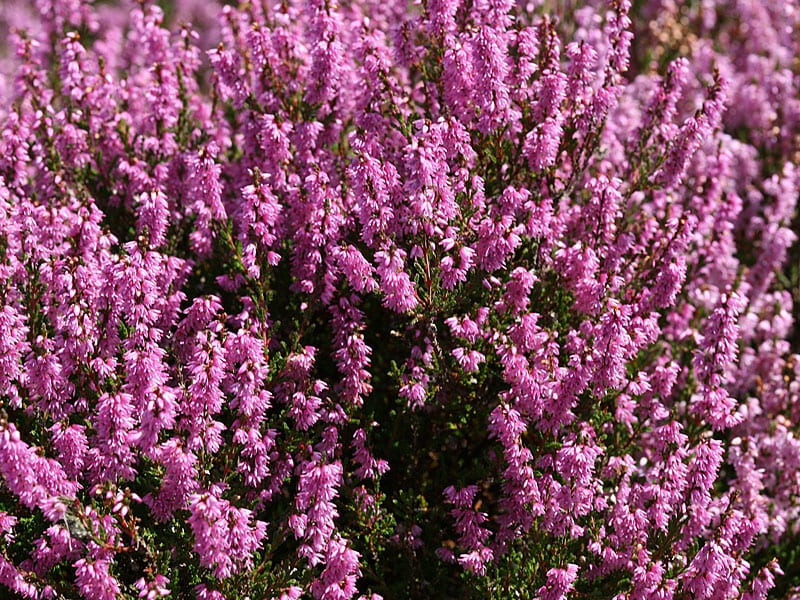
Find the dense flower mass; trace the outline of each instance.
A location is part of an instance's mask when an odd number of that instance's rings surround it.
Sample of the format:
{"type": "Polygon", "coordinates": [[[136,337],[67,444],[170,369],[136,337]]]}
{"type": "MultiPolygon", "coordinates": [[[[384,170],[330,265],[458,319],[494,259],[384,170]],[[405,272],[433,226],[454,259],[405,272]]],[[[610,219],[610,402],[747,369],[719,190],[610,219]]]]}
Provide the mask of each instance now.
{"type": "Polygon", "coordinates": [[[800,3],[762,0],[587,0],[583,2],[488,0],[294,0],[254,2],[37,0],[31,3],[0,2],[0,166],[0,589],[19,598],[315,599],[489,598],[658,600],[800,598],[800,338],[793,328],[800,300],[797,204],[800,187],[800,3]]]}

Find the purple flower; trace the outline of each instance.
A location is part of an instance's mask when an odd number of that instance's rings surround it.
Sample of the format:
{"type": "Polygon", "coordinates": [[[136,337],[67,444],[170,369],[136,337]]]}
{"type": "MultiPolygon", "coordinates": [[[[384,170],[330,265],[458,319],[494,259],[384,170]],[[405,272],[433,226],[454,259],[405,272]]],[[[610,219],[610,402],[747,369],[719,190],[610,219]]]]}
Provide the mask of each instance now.
{"type": "Polygon", "coordinates": [[[216,578],[222,579],[252,567],[252,554],[261,547],[266,535],[266,522],[253,520],[251,511],[234,507],[226,500],[221,498],[221,491],[218,486],[214,486],[203,494],[192,494],[189,498],[189,507],[190,515],[188,521],[194,536],[194,551],[199,555],[200,565],[212,569],[216,578]]]}

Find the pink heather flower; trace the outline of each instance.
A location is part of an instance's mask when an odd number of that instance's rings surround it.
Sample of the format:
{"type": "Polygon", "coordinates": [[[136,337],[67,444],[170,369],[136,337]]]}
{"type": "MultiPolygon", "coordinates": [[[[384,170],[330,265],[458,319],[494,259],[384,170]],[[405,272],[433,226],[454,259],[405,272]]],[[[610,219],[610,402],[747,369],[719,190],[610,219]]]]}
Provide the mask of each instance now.
{"type": "Polygon", "coordinates": [[[355,472],[356,476],[365,479],[373,479],[386,473],[389,469],[389,465],[387,461],[383,459],[375,459],[366,445],[366,433],[361,427],[355,431],[351,445],[354,450],[354,459],[360,465],[355,472]]]}
{"type": "Polygon", "coordinates": [[[150,247],[154,248],[160,246],[165,242],[170,216],[167,197],[162,190],[141,193],[138,201],[137,230],[140,235],[147,235],[150,247]]]}
{"type": "Polygon", "coordinates": [[[220,86],[226,96],[232,100],[235,105],[240,106],[242,105],[248,94],[247,84],[243,76],[242,69],[239,58],[239,54],[227,49],[222,44],[219,48],[208,51],[208,58],[218,77],[220,86]]]}
{"type": "Polygon", "coordinates": [[[568,564],[566,568],[556,568],[548,570],[546,584],[540,588],[537,592],[541,600],[565,600],[573,589],[579,570],[578,565],[572,564],[568,564]]]}
{"type": "Polygon", "coordinates": [[[190,515],[188,521],[195,538],[193,549],[199,555],[200,565],[212,569],[216,578],[224,578],[252,568],[252,554],[261,547],[266,535],[266,523],[258,520],[253,521],[251,510],[235,508],[230,502],[220,497],[221,490],[215,486],[206,493],[192,494],[189,498],[189,507],[190,515]]]}
{"type": "Polygon", "coordinates": [[[170,580],[163,575],[157,574],[151,581],[147,581],[144,577],[137,580],[134,585],[139,591],[138,597],[147,600],[153,600],[170,595],[170,591],[168,587],[170,580]]]}
{"type": "Polygon", "coordinates": [[[318,422],[321,416],[319,410],[322,404],[322,400],[319,397],[301,392],[296,392],[291,396],[292,405],[288,415],[296,421],[296,425],[299,430],[304,431],[309,429],[318,422]]]}
{"type": "Polygon", "coordinates": [[[582,312],[593,313],[599,309],[600,298],[603,290],[603,285],[599,277],[600,261],[596,251],[590,247],[582,247],[579,243],[570,247],[561,249],[556,252],[556,260],[568,284],[575,294],[575,309],[582,312]]]}
{"type": "Polygon", "coordinates": [[[519,322],[511,326],[508,331],[508,336],[520,353],[528,353],[541,350],[549,340],[550,334],[538,324],[541,315],[534,313],[524,313],[519,318],[519,322]]]}
{"type": "Polygon", "coordinates": [[[478,315],[476,319],[468,317],[464,317],[460,319],[456,317],[451,317],[445,320],[453,335],[466,341],[471,344],[475,343],[481,335],[481,327],[484,323],[489,312],[489,309],[485,307],[478,308],[478,315]]]}
{"type": "Polygon", "coordinates": [[[97,414],[94,426],[97,435],[90,452],[92,467],[96,472],[98,480],[120,478],[127,479],[134,479],[136,472],[134,465],[136,459],[131,446],[132,438],[131,431],[135,425],[135,410],[130,394],[122,393],[102,395],[97,404],[97,414]]]}
{"type": "Polygon", "coordinates": [[[510,273],[510,280],[506,286],[506,290],[503,296],[502,304],[497,306],[498,310],[507,310],[514,314],[519,314],[523,312],[528,308],[530,300],[529,299],[533,286],[539,280],[532,270],[527,270],[521,267],[517,267],[510,273]]]}
{"type": "Polygon", "coordinates": [[[628,0],[618,0],[612,3],[613,12],[609,13],[606,33],[609,39],[610,45],[607,61],[607,66],[618,74],[623,74],[628,70],[630,55],[630,45],[634,34],[629,30],[632,24],[629,15],[632,3],[628,0]]]}
{"type": "Polygon", "coordinates": [[[407,400],[408,406],[413,409],[421,408],[425,403],[427,396],[427,388],[428,376],[424,375],[418,367],[412,370],[412,376],[416,376],[417,380],[414,380],[407,377],[399,391],[399,395],[407,400]]]}
{"type": "Polygon", "coordinates": [[[581,217],[587,225],[588,230],[592,231],[596,240],[605,244],[611,243],[617,231],[617,221],[622,216],[621,207],[622,197],[620,193],[621,179],[609,179],[603,176],[590,180],[586,187],[591,193],[591,198],[587,206],[583,209],[581,217]]]}
{"type": "Polygon", "coordinates": [[[451,32],[455,27],[455,18],[459,5],[457,1],[451,0],[434,0],[427,5],[427,11],[428,26],[431,32],[435,35],[440,35],[451,32]]]}
{"type": "Polygon", "coordinates": [[[61,41],[62,46],[61,59],[59,74],[64,91],[68,93],[71,98],[76,101],[80,101],[83,97],[85,88],[89,86],[84,85],[84,72],[92,70],[86,63],[87,57],[87,52],[80,42],[80,38],[76,32],[69,32],[65,38],[61,41]]]}
{"type": "Polygon", "coordinates": [[[186,160],[186,168],[188,175],[186,183],[186,194],[191,213],[195,216],[195,228],[190,236],[193,250],[201,256],[206,256],[210,253],[212,236],[211,225],[213,221],[223,221],[226,217],[226,211],[222,201],[221,167],[215,159],[219,149],[212,143],[195,155],[189,156],[186,160]]]}
{"type": "Polygon", "coordinates": [[[296,512],[289,520],[290,526],[294,531],[295,537],[304,541],[298,551],[299,556],[307,559],[310,566],[314,566],[325,560],[325,554],[335,529],[334,519],[340,515],[333,501],[339,494],[338,489],[341,484],[343,470],[340,462],[324,463],[309,461],[298,467],[300,475],[295,503],[296,512]]]}
{"type": "Polygon", "coordinates": [[[754,570],[798,529],[800,357],[793,353],[791,273],[800,174],[795,166],[800,117],[797,64],[798,14],[778,3],[711,0],[686,5],[664,0],[591,2],[566,13],[539,0],[427,0],[414,8],[391,2],[250,2],[216,11],[215,2],[180,0],[169,10],[73,0],[39,0],[0,8],[9,39],[0,42],[0,202],[0,472],[5,512],[0,511],[0,585],[16,598],[164,596],[180,577],[149,568],[117,582],[130,557],[159,557],[160,535],[186,519],[193,536],[171,536],[175,553],[208,570],[194,596],[214,600],[251,586],[260,551],[277,576],[256,592],[271,599],[380,599],[359,576],[390,556],[421,568],[420,583],[450,580],[463,593],[475,580],[449,576],[464,568],[503,597],[519,582],[497,580],[489,566],[513,547],[527,547],[539,562],[537,599],[567,598],[595,584],[616,599],[763,598],[781,582],[778,562],[754,570]],[[436,519],[450,515],[456,544],[437,548],[436,519]],[[552,556],[538,552],[547,540],[572,540],[552,556]],[[356,524],[371,528],[367,536],[341,537],[356,524]],[[414,416],[384,401],[395,392],[414,416]],[[409,474],[380,455],[423,470],[409,474]],[[446,468],[467,457],[463,474],[446,468]],[[275,521],[275,541],[261,518],[275,521]]]}
{"type": "Polygon", "coordinates": [[[351,245],[343,248],[338,248],[334,250],[338,265],[351,287],[358,292],[371,292],[378,289],[378,285],[373,276],[374,270],[371,264],[367,261],[359,250],[351,245]]]}
{"type": "Polygon", "coordinates": [[[684,58],[678,58],[669,65],[666,76],[657,89],[646,111],[639,135],[646,139],[656,134],[656,140],[666,139],[671,141],[677,133],[677,127],[672,123],[677,110],[677,104],[683,91],[683,87],[691,74],[689,61],[684,58]]]}
{"type": "Polygon", "coordinates": [[[31,350],[27,338],[29,329],[21,312],[8,303],[0,311],[0,329],[7,334],[0,337],[0,389],[7,390],[11,397],[19,393],[16,389],[22,370],[21,359],[31,350]]]}
{"type": "Polygon", "coordinates": [[[303,593],[303,589],[297,586],[291,586],[284,590],[279,597],[273,598],[273,600],[299,600],[303,593]]]}
{"type": "MultiPolygon", "coordinates": [[[[444,36],[445,48],[442,66],[443,70],[443,94],[445,103],[453,114],[463,123],[473,125],[475,112],[472,100],[478,76],[475,72],[475,64],[472,55],[474,51],[473,45],[468,43],[463,37],[458,35],[449,34],[444,36]]],[[[490,103],[492,92],[490,85],[485,79],[491,72],[492,64],[486,64],[486,59],[491,60],[491,55],[487,54],[482,65],[485,70],[484,77],[484,101],[490,103]]],[[[491,118],[485,125],[491,126],[491,118]]]]}
{"type": "Polygon", "coordinates": [[[504,267],[508,259],[521,242],[521,226],[514,226],[515,218],[510,214],[497,214],[492,217],[487,217],[477,224],[478,241],[475,246],[477,263],[479,267],[489,273],[496,271],[504,267]]]}
{"type": "Polygon", "coordinates": [[[29,508],[39,508],[44,509],[50,505],[50,500],[54,497],[61,496],[73,499],[80,487],[78,483],[68,479],[61,464],[54,460],[39,455],[34,448],[22,441],[20,433],[13,424],[7,423],[0,433],[0,469],[6,489],[17,497],[21,503],[29,508]]]}
{"type": "Polygon", "coordinates": [[[348,600],[354,596],[357,591],[355,583],[360,573],[358,566],[359,553],[347,546],[347,540],[337,537],[332,538],[328,543],[325,558],[325,566],[320,577],[312,583],[311,590],[315,600],[348,600]]]}
{"type": "MultiPolygon", "coordinates": [[[[241,188],[242,203],[237,212],[233,215],[237,222],[241,236],[245,239],[250,239],[251,234],[260,244],[263,249],[271,249],[275,244],[279,230],[283,208],[275,196],[267,182],[267,177],[257,172],[253,175],[254,183],[241,188]]],[[[273,267],[277,262],[278,253],[268,253],[269,262],[273,267]]]]}
{"type": "Polygon", "coordinates": [[[417,306],[418,300],[414,285],[405,269],[406,253],[402,250],[394,249],[387,251],[379,251],[375,253],[376,271],[380,279],[380,287],[384,297],[383,304],[388,308],[399,313],[409,312],[417,306]]]}
{"type": "Polygon", "coordinates": [[[205,584],[199,584],[194,588],[195,596],[196,600],[226,600],[226,597],[220,592],[212,588],[208,588],[205,584]]]}
{"type": "Polygon", "coordinates": [[[29,598],[33,599],[37,598],[39,593],[35,584],[27,582],[22,572],[4,557],[0,556],[0,583],[8,589],[24,598],[29,598]]]}
{"type": "Polygon", "coordinates": [[[779,576],[784,574],[777,561],[774,558],[773,561],[761,569],[757,574],[753,581],[749,590],[744,593],[743,600],[765,600],[768,596],[769,591],[774,587],[776,582],[775,577],[777,574],[779,576]]]}
{"type": "Polygon", "coordinates": [[[33,569],[36,573],[45,573],[51,569],[57,564],[63,561],[73,562],[78,559],[83,548],[72,535],[71,531],[61,523],[48,527],[36,542],[35,547],[31,554],[31,561],[33,569]]]}
{"type": "Polygon", "coordinates": [[[74,564],[76,571],[76,583],[82,596],[88,600],[114,600],[119,597],[121,591],[118,581],[109,573],[113,557],[97,550],[91,557],[78,560],[74,564]]]}
{"type": "Polygon", "coordinates": [[[683,176],[689,161],[699,147],[701,143],[719,123],[727,100],[725,91],[728,85],[717,74],[713,85],[709,91],[709,95],[701,110],[684,122],[669,148],[665,162],[660,174],[660,181],[667,187],[677,184],[683,176]]]}
{"type": "Polygon", "coordinates": [[[722,373],[736,357],[738,353],[736,341],[739,336],[737,317],[745,306],[743,298],[735,292],[721,295],[718,303],[704,328],[698,350],[695,352],[692,363],[697,377],[701,382],[717,385],[722,382],[719,378],[722,373]]]}
{"type": "Polygon", "coordinates": [[[738,355],[737,341],[739,337],[737,318],[744,306],[744,300],[735,292],[721,295],[718,305],[704,327],[699,348],[695,351],[692,362],[699,385],[699,389],[692,399],[692,411],[705,418],[716,430],[733,425],[741,418],[732,414],[735,403],[723,385],[726,372],[738,355]]]}
{"type": "Polygon", "coordinates": [[[496,129],[502,123],[513,123],[520,117],[511,102],[507,78],[508,64],[507,43],[499,29],[493,24],[480,27],[472,37],[472,65],[475,81],[473,92],[474,101],[479,110],[478,130],[486,134],[496,129]]]}
{"type": "Polygon", "coordinates": [[[689,565],[682,579],[683,588],[695,598],[702,599],[712,598],[717,594],[727,591],[735,566],[735,559],[724,550],[720,544],[713,540],[705,543],[689,565]]]}
{"type": "Polygon", "coordinates": [[[308,75],[309,84],[305,97],[306,102],[311,105],[332,102],[336,96],[345,76],[344,71],[344,47],[340,39],[340,24],[336,5],[322,0],[308,0],[305,5],[309,26],[307,33],[307,41],[310,46],[310,53],[311,63],[308,75]]]}
{"type": "Polygon", "coordinates": [[[566,45],[565,51],[569,59],[569,65],[567,69],[567,78],[566,96],[574,100],[580,110],[586,106],[593,92],[592,84],[597,72],[597,62],[599,57],[597,51],[592,44],[584,40],[571,42],[566,45]]]}
{"type": "Polygon", "coordinates": [[[440,266],[442,285],[445,289],[454,289],[458,284],[466,281],[468,272],[471,270],[474,264],[475,251],[470,247],[461,247],[458,252],[458,264],[453,257],[447,256],[442,259],[440,266]]]}
{"type": "Polygon", "coordinates": [[[506,465],[503,474],[503,497],[500,502],[503,512],[497,519],[501,528],[497,535],[498,542],[503,543],[515,537],[518,531],[526,531],[532,526],[534,517],[543,513],[539,489],[530,462],[534,458],[529,449],[522,444],[521,435],[528,428],[518,411],[507,405],[500,405],[493,410],[490,416],[489,431],[490,438],[497,438],[503,448],[503,455],[506,465]]]}
{"type": "Polygon", "coordinates": [[[650,291],[653,304],[659,308],[665,308],[673,306],[675,304],[677,297],[686,278],[687,268],[685,257],[679,254],[673,258],[672,256],[665,257],[665,260],[670,260],[675,261],[664,264],[658,272],[653,286],[650,291]]]}
{"type": "Polygon", "coordinates": [[[361,239],[372,248],[381,243],[389,231],[394,220],[394,197],[400,193],[401,186],[399,174],[396,167],[390,162],[383,162],[378,155],[373,155],[373,150],[370,146],[370,140],[366,140],[353,135],[350,141],[356,154],[353,163],[348,169],[348,177],[355,193],[361,200],[355,208],[357,212],[361,239]]]}
{"type": "Polygon", "coordinates": [[[234,432],[233,442],[241,446],[240,458],[238,463],[237,470],[244,475],[246,485],[257,488],[271,473],[272,452],[275,446],[275,440],[278,433],[272,429],[268,430],[263,434],[255,428],[239,428],[234,432]]]}
{"type": "Polygon", "coordinates": [[[189,432],[189,447],[195,449],[204,446],[209,452],[217,452],[221,443],[221,431],[225,426],[212,418],[223,409],[224,401],[222,386],[227,365],[223,343],[212,333],[198,332],[193,340],[194,350],[187,365],[190,381],[181,401],[181,412],[185,415],[181,425],[189,432]]]}
{"type": "Polygon", "coordinates": [[[631,307],[612,300],[608,303],[607,311],[600,317],[600,326],[595,332],[593,361],[596,366],[596,370],[593,378],[597,389],[605,389],[609,388],[620,389],[626,377],[625,368],[626,361],[632,356],[636,347],[629,333],[631,307]]]}
{"type": "Polygon", "coordinates": [[[124,354],[129,377],[122,389],[131,395],[133,401],[140,413],[140,424],[130,436],[130,441],[145,449],[149,449],[157,442],[159,434],[163,429],[172,429],[175,425],[178,406],[177,401],[177,391],[167,385],[169,375],[164,360],[166,352],[155,343],[146,343],[141,349],[131,350],[124,354]]]}
{"type": "Polygon", "coordinates": [[[530,168],[535,171],[543,171],[555,165],[564,132],[560,118],[549,117],[539,123],[526,135],[524,149],[530,168]]]}
{"type": "Polygon", "coordinates": [[[175,510],[186,509],[190,495],[200,486],[197,480],[198,473],[196,468],[197,458],[194,453],[184,448],[178,440],[172,439],[153,449],[152,458],[164,467],[165,471],[161,482],[161,486],[155,497],[148,495],[144,499],[150,506],[156,518],[165,521],[171,517],[175,510]]]}
{"type": "MultiPolygon", "coordinates": [[[[286,174],[282,168],[292,158],[291,141],[290,136],[294,129],[292,121],[281,122],[276,120],[275,115],[267,114],[261,118],[256,136],[260,148],[265,154],[267,170],[262,174],[263,167],[255,170],[253,174],[255,182],[254,187],[259,188],[263,187],[265,192],[269,194],[269,188],[266,184],[271,181],[277,185],[282,185],[286,174]]],[[[282,208],[278,205],[273,207],[277,213],[282,208]]]]}
{"type": "Polygon", "coordinates": [[[64,468],[66,474],[72,478],[78,478],[82,473],[89,449],[88,440],[85,433],[87,427],[77,424],[66,426],[62,423],[57,423],[50,428],[52,435],[52,442],[58,454],[59,462],[64,468]]]}
{"type": "MultiPolygon", "coordinates": [[[[451,135],[449,123],[442,118],[438,122],[431,124],[420,120],[414,123],[415,131],[410,143],[404,149],[404,168],[415,176],[407,179],[404,186],[404,192],[408,197],[409,208],[421,228],[429,231],[431,222],[441,225],[448,222],[459,214],[459,208],[455,200],[455,194],[448,174],[449,168],[447,161],[448,156],[456,153],[455,148],[467,146],[467,152],[471,151],[466,140],[460,140],[458,134],[451,135]],[[453,142],[454,148],[449,148],[448,142],[453,142]],[[451,137],[455,139],[445,139],[451,137]]],[[[415,232],[418,226],[412,225],[411,229],[415,232]]]]}
{"type": "Polygon", "coordinates": [[[481,525],[488,521],[487,513],[476,510],[473,506],[474,498],[477,492],[477,486],[472,485],[458,490],[452,486],[445,489],[443,493],[447,501],[455,507],[449,512],[455,521],[454,527],[459,536],[459,545],[468,551],[458,556],[458,563],[466,570],[479,575],[484,575],[487,564],[493,560],[495,552],[485,544],[491,536],[491,531],[481,525]]]}
{"type": "Polygon", "coordinates": [[[355,306],[358,299],[355,295],[348,298],[343,297],[339,299],[338,306],[331,306],[330,311],[333,318],[332,325],[334,332],[334,341],[335,349],[333,354],[343,379],[335,388],[343,403],[359,406],[363,403],[363,398],[372,391],[371,381],[371,374],[368,369],[371,363],[372,348],[365,343],[363,331],[364,313],[355,306]]]}
{"type": "Polygon", "coordinates": [[[468,350],[458,347],[453,349],[451,353],[458,363],[461,368],[466,372],[470,373],[477,372],[481,364],[486,361],[486,357],[480,352],[473,350],[468,350]]]}

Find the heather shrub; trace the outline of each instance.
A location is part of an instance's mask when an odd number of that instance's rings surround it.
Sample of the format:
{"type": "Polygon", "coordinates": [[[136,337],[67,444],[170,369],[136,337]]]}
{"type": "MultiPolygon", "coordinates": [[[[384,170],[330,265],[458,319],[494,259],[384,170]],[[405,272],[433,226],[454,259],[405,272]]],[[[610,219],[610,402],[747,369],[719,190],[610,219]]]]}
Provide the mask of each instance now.
{"type": "Polygon", "coordinates": [[[214,6],[204,2],[37,2],[35,8],[5,2],[0,18],[10,32],[2,59],[0,122],[0,584],[16,598],[350,599],[481,598],[751,599],[799,595],[800,361],[794,318],[798,296],[797,203],[800,187],[800,7],[796,2],[624,0],[585,3],[433,0],[418,3],[316,0],[214,6]]]}

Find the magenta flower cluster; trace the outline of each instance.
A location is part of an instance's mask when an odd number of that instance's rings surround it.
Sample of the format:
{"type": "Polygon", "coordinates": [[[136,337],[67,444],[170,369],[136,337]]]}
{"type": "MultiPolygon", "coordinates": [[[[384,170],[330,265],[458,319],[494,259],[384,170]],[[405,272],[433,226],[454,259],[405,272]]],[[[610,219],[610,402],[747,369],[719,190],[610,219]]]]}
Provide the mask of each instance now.
{"type": "Polygon", "coordinates": [[[800,183],[800,3],[763,0],[526,2],[502,0],[343,1],[191,2],[36,0],[35,6],[0,1],[0,19],[10,32],[0,64],[0,589],[21,598],[269,599],[492,598],[659,600],[800,597],[796,544],[800,521],[800,344],[793,328],[800,298],[797,235],[800,183]]]}

